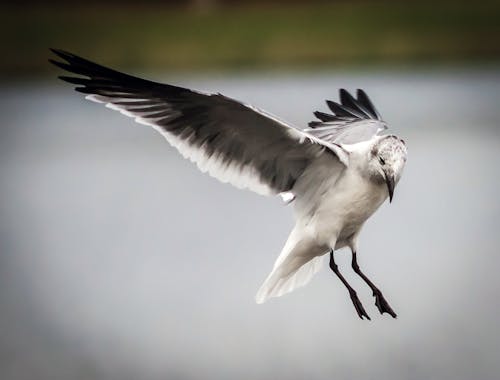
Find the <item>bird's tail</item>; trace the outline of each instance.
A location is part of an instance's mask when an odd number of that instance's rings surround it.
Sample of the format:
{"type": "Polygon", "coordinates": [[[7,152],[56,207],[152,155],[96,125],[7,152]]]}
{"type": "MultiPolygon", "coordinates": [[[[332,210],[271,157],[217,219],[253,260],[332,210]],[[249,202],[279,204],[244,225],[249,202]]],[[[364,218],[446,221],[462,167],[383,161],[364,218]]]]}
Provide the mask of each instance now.
{"type": "Polygon", "coordinates": [[[311,238],[307,236],[296,227],[290,235],[281,253],[275,263],[272,271],[262,285],[256,295],[256,302],[260,304],[272,297],[278,297],[304,285],[308,283],[314,275],[321,269],[323,254],[327,252],[328,248],[318,244],[311,238]]]}

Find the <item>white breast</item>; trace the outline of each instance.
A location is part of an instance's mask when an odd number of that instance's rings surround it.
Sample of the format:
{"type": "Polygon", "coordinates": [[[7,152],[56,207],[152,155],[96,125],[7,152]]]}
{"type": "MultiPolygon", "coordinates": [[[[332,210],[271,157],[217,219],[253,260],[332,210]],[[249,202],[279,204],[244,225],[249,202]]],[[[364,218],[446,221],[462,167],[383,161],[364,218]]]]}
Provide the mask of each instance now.
{"type": "Polygon", "coordinates": [[[361,176],[356,169],[347,168],[335,184],[327,189],[327,190],[318,201],[314,214],[312,214],[307,222],[309,226],[314,232],[318,241],[331,246],[334,244],[336,249],[341,248],[349,244],[350,239],[357,234],[364,223],[377,209],[387,197],[387,192],[382,184],[375,184],[366,178],[361,176]]]}

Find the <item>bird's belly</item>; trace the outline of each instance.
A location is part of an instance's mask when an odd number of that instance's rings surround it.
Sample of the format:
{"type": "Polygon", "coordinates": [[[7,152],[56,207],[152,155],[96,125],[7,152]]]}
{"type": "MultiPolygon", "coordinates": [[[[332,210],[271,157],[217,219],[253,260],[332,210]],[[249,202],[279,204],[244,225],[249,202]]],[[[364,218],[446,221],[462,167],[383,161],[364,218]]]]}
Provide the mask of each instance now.
{"type": "Polygon", "coordinates": [[[387,197],[387,192],[383,185],[374,183],[368,180],[359,177],[351,178],[347,177],[330,191],[326,193],[320,205],[313,216],[314,226],[318,240],[330,244],[335,240],[336,248],[340,248],[348,243],[349,239],[353,237],[359,230],[367,219],[374,213],[387,197]]]}

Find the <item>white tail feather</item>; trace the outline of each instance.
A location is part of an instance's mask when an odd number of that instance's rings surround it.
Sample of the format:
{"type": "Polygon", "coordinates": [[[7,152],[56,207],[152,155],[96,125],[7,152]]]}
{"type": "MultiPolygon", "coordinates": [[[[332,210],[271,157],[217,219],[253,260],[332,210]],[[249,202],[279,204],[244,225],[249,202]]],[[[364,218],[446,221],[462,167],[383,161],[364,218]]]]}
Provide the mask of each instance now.
{"type": "Polygon", "coordinates": [[[263,303],[272,297],[278,297],[302,286],[308,283],[311,279],[321,268],[323,255],[328,249],[319,245],[313,239],[305,237],[296,227],[290,235],[281,253],[275,263],[272,271],[264,282],[257,293],[256,298],[257,303],[263,303]]]}

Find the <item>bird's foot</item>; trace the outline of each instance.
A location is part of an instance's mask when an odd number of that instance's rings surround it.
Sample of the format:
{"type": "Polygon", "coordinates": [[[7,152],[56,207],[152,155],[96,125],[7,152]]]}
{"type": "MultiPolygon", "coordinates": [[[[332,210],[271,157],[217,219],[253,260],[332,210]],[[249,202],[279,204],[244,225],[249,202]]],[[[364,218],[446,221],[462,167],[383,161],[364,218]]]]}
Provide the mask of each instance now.
{"type": "Polygon", "coordinates": [[[364,308],[355,291],[351,291],[353,292],[348,292],[350,293],[350,297],[359,317],[362,319],[365,317],[366,319],[371,320],[371,319],[366,312],[364,308]]]}
{"type": "Polygon", "coordinates": [[[393,318],[397,318],[397,315],[385,299],[380,291],[374,291],[373,296],[374,294],[375,300],[375,304],[381,314],[386,313],[390,314],[393,318]]]}

